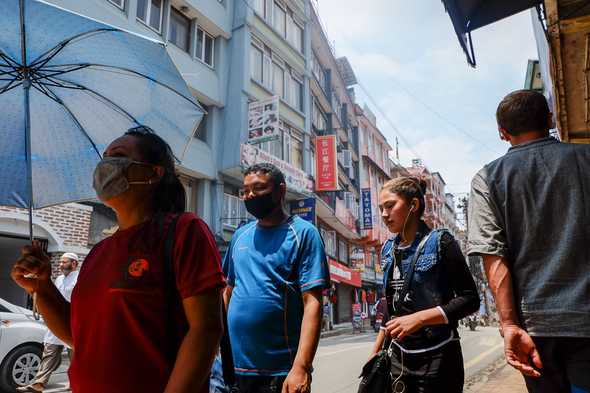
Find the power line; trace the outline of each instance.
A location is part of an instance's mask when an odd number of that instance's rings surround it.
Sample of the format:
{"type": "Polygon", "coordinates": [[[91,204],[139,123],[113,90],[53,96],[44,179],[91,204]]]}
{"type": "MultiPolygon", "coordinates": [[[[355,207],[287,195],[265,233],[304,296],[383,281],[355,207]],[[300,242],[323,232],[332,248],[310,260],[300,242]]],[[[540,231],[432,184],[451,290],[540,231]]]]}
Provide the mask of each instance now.
{"type": "Polygon", "coordinates": [[[476,142],[480,145],[497,154],[502,154],[497,151],[482,141],[472,135],[467,131],[460,127],[452,121],[448,119],[435,109],[415,95],[408,89],[402,85],[398,82],[394,80],[394,83],[409,96],[424,107],[433,114],[459,132],[476,142]]]}
{"type": "Polygon", "coordinates": [[[417,158],[422,159],[420,155],[414,150],[409,142],[401,132],[399,129],[377,103],[376,101],[360,81],[358,81],[358,85],[367,97],[372,103],[376,110],[380,113],[383,118],[389,125],[397,134],[402,141],[412,153],[417,158]]]}

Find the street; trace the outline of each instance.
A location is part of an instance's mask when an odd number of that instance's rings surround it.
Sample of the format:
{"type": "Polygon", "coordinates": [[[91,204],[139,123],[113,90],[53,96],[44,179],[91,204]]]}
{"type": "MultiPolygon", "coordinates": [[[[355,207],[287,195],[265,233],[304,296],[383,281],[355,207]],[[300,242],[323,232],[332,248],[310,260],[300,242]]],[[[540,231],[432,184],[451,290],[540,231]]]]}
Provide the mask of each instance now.
{"type": "MultiPolygon", "coordinates": [[[[348,335],[326,338],[321,340],[314,364],[314,378],[311,390],[316,393],[356,393],[359,381],[358,377],[362,367],[368,356],[375,338],[374,333],[359,335],[348,335]]],[[[491,327],[479,327],[475,332],[465,328],[460,328],[461,342],[463,350],[466,377],[467,381],[497,361],[502,355],[502,341],[497,328],[491,327]]]]}

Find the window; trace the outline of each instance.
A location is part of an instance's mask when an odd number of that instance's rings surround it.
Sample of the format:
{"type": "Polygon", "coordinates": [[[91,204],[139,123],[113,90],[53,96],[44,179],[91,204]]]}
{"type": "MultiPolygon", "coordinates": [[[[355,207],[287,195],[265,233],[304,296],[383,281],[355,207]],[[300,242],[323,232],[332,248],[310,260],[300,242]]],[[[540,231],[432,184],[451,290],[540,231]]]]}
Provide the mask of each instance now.
{"type": "Polygon", "coordinates": [[[251,45],[251,54],[250,58],[251,62],[250,66],[251,68],[251,78],[260,83],[263,83],[263,52],[257,46],[251,45]]]}
{"type": "Polygon", "coordinates": [[[291,18],[290,22],[290,35],[288,40],[299,52],[303,53],[304,30],[302,26],[293,20],[291,18]]]}
{"type": "Polygon", "coordinates": [[[186,52],[189,52],[190,38],[190,19],[178,11],[174,8],[171,8],[170,18],[169,37],[169,41],[178,47],[186,52]]]}
{"type": "Polygon", "coordinates": [[[316,174],[316,166],[315,159],[316,161],[315,154],[315,149],[312,147],[310,150],[310,163],[311,161],[310,169],[311,175],[315,180],[316,174]]]}
{"type": "Polygon", "coordinates": [[[327,255],[334,257],[336,257],[336,232],[334,231],[325,230],[324,228],[320,228],[321,236],[324,242],[325,246],[325,251],[327,255]]]}
{"type": "Polygon", "coordinates": [[[315,128],[317,130],[323,132],[327,130],[327,123],[326,116],[320,108],[316,100],[314,99],[312,110],[312,124],[315,128]]]}
{"type": "Polygon", "coordinates": [[[122,10],[126,9],[125,8],[125,0],[107,0],[111,3],[115,5],[122,10]]]}
{"type": "Polygon", "coordinates": [[[300,77],[293,74],[293,71],[289,77],[289,97],[288,101],[290,105],[299,110],[303,112],[303,84],[300,77]]]}
{"type": "Polygon", "coordinates": [[[266,19],[266,0],[255,0],[254,3],[254,10],[261,16],[265,19],[266,19]]]}
{"type": "Polygon", "coordinates": [[[338,259],[343,263],[347,265],[348,265],[349,261],[349,253],[348,246],[346,242],[342,240],[339,240],[338,245],[338,259]]]}
{"type": "Polygon", "coordinates": [[[162,0],[138,0],[137,9],[137,18],[158,32],[161,32],[162,18],[162,0]]]}
{"type": "Polygon", "coordinates": [[[286,98],[285,95],[285,72],[283,68],[277,63],[273,62],[273,78],[272,89],[278,96],[282,98],[286,98]]]}
{"type": "Polygon", "coordinates": [[[260,149],[280,159],[283,159],[283,155],[282,134],[278,139],[261,143],[259,146],[260,149]]]}
{"type": "Polygon", "coordinates": [[[275,29],[279,32],[282,37],[286,37],[286,12],[276,1],[274,4],[274,25],[275,29]]]}
{"type": "Polygon", "coordinates": [[[214,38],[209,34],[200,28],[197,28],[197,38],[196,53],[196,57],[203,62],[211,67],[214,67],[214,38]]]}
{"type": "Polygon", "coordinates": [[[224,193],[223,200],[223,213],[222,221],[223,225],[232,228],[238,228],[241,224],[250,220],[251,218],[248,213],[242,200],[238,197],[230,194],[224,193]]]}

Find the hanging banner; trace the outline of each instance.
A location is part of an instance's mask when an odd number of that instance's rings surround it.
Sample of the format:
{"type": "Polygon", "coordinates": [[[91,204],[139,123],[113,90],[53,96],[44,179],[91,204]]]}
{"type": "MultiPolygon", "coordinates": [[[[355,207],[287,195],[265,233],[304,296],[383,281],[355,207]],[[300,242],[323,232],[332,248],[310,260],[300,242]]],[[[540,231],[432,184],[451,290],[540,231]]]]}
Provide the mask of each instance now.
{"type": "Polygon", "coordinates": [[[291,201],[290,204],[290,212],[292,215],[296,215],[310,222],[315,225],[315,220],[316,216],[315,212],[316,200],[315,198],[306,198],[306,199],[291,201]]]}
{"type": "Polygon", "coordinates": [[[302,193],[309,193],[313,192],[313,183],[308,174],[288,163],[252,145],[242,144],[241,147],[241,166],[245,168],[258,163],[262,163],[266,162],[274,165],[283,172],[286,181],[287,187],[291,190],[302,193]]]}
{"type": "Polygon", "coordinates": [[[373,227],[372,213],[371,194],[370,188],[365,188],[361,190],[362,209],[363,221],[363,229],[372,229],[373,227]]]}
{"type": "Polygon", "coordinates": [[[317,177],[316,182],[316,192],[327,191],[334,191],[338,190],[338,176],[337,153],[337,146],[336,135],[329,135],[316,137],[316,173],[317,177]]]}
{"type": "Polygon", "coordinates": [[[252,144],[256,144],[272,140],[276,140],[280,137],[279,120],[279,96],[274,96],[265,100],[252,102],[249,104],[248,117],[248,143],[252,144]]]}

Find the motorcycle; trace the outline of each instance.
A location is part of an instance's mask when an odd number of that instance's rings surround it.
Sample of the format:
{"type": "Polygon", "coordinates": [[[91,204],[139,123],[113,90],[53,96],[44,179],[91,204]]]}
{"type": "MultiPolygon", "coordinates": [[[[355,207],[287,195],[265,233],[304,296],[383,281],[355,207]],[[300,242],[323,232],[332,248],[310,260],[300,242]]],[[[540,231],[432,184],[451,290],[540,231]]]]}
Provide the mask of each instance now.
{"type": "Polygon", "coordinates": [[[478,324],[477,321],[476,317],[472,316],[469,316],[467,320],[468,328],[469,326],[470,331],[475,331],[478,324]]]}

